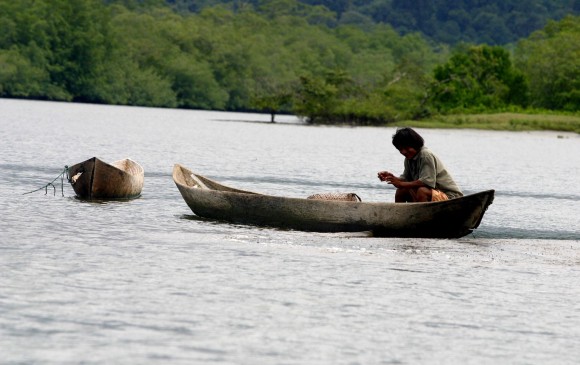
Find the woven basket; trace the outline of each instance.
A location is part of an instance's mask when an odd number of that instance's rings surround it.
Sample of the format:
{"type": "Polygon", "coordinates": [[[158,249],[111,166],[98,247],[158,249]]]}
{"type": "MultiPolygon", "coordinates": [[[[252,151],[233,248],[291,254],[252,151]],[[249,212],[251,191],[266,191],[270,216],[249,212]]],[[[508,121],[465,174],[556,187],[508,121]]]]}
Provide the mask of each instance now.
{"type": "Polygon", "coordinates": [[[308,197],[307,199],[321,200],[327,200],[348,201],[361,202],[362,200],[357,194],[353,193],[322,193],[320,194],[314,194],[308,197]]]}

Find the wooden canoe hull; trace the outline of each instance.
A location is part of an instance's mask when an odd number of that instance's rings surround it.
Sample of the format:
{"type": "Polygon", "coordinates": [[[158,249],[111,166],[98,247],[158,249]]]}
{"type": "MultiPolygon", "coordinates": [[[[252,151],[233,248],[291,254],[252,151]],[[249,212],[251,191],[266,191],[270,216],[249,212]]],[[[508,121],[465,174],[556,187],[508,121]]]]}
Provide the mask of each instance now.
{"type": "Polygon", "coordinates": [[[465,236],[478,227],[488,206],[493,202],[494,190],[486,191],[442,202],[416,203],[379,203],[319,200],[281,197],[258,194],[228,187],[199,175],[194,174],[183,166],[176,164],[173,171],[174,182],[191,210],[198,216],[231,222],[318,232],[343,232],[372,231],[375,236],[396,237],[426,237],[455,238],[465,236]]]}
{"type": "Polygon", "coordinates": [[[97,158],[94,157],[85,161],[69,167],[69,179],[74,191],[79,198],[89,200],[96,200],[131,199],[140,196],[143,187],[144,177],[144,169],[137,163],[129,159],[124,159],[108,164],[97,158]]]}

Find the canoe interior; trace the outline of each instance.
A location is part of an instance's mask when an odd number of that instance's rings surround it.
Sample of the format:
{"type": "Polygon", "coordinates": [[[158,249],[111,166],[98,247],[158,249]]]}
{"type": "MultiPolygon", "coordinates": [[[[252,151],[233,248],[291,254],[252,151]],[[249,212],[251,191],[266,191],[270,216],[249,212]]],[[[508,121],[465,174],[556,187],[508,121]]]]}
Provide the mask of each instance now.
{"type": "Polygon", "coordinates": [[[221,184],[193,172],[178,164],[174,166],[173,178],[184,199],[192,211],[198,216],[223,221],[306,231],[331,232],[339,232],[372,231],[375,236],[406,237],[428,237],[455,238],[467,235],[479,226],[486,210],[493,201],[494,191],[490,190],[443,202],[415,203],[384,203],[319,200],[270,196],[232,188],[221,184]]]}
{"type": "Polygon", "coordinates": [[[119,160],[109,164],[95,157],[74,165],[69,168],[69,178],[74,191],[79,198],[89,200],[119,200],[132,199],[140,196],[143,187],[144,177],[144,170],[138,163],[130,159],[119,160]]]}
{"type": "Polygon", "coordinates": [[[225,192],[229,192],[249,194],[258,194],[243,190],[232,188],[214,181],[205,177],[201,175],[194,174],[188,170],[184,167],[180,166],[177,170],[177,174],[174,170],[174,179],[177,178],[181,184],[185,185],[191,188],[200,189],[212,190],[225,192]]]}

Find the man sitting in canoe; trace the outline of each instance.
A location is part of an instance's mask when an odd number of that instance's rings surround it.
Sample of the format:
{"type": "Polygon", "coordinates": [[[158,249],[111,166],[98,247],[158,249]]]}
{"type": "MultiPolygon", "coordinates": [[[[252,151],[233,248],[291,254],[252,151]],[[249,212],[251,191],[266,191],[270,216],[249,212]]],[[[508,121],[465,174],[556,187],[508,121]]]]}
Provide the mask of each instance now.
{"type": "Polygon", "coordinates": [[[441,160],[426,147],[424,145],[424,140],[417,132],[410,128],[403,128],[398,130],[393,136],[392,143],[405,158],[404,163],[404,171],[400,178],[387,171],[382,171],[378,173],[378,178],[396,187],[395,202],[418,202],[441,201],[456,198],[463,196],[461,191],[445,167],[441,160]]]}

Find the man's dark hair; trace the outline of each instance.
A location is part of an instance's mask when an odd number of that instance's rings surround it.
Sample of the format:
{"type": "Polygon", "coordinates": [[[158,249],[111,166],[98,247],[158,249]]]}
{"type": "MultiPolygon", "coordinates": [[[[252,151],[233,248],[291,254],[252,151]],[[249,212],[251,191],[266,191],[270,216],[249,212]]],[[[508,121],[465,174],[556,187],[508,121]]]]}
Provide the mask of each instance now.
{"type": "Polygon", "coordinates": [[[424,146],[424,139],[415,131],[411,128],[399,128],[393,136],[392,142],[395,147],[399,150],[405,147],[411,147],[418,151],[424,146]]]}

